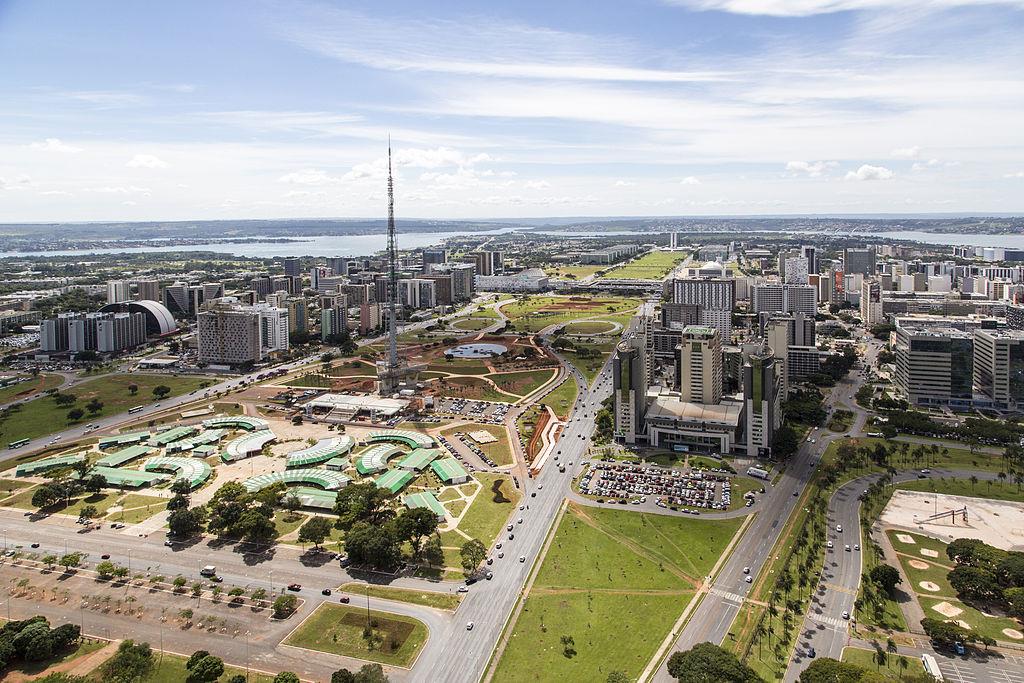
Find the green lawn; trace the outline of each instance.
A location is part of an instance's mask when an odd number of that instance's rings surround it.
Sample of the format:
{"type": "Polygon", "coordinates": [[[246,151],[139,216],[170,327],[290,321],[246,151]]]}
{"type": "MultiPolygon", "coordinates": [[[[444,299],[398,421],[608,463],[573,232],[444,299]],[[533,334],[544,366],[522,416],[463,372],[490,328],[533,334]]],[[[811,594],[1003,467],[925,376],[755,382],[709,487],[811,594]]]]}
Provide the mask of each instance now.
{"type": "Polygon", "coordinates": [[[457,593],[447,593],[431,591],[421,591],[408,589],[351,582],[342,585],[339,590],[357,597],[366,595],[368,590],[370,596],[385,599],[411,603],[425,606],[437,609],[453,611],[461,604],[462,595],[457,593]]]}
{"type": "Polygon", "coordinates": [[[487,375],[500,389],[524,397],[532,393],[553,378],[555,370],[551,369],[541,369],[521,372],[496,373],[487,375]]]}
{"type": "MultiPolygon", "coordinates": [[[[141,683],[180,683],[187,680],[189,672],[186,667],[187,659],[176,655],[154,652],[155,669],[149,675],[141,679],[141,683]]],[[[225,672],[217,681],[224,682],[236,675],[246,675],[245,669],[225,665],[225,672]]],[[[272,683],[274,677],[250,672],[248,679],[249,683],[272,683]]]]}
{"type": "Polygon", "coordinates": [[[49,389],[54,388],[60,385],[63,379],[60,375],[44,373],[35,378],[31,378],[8,387],[0,388],[0,404],[5,404],[9,402],[31,394],[49,389]]]}
{"type": "Polygon", "coordinates": [[[520,490],[515,488],[509,475],[478,472],[475,475],[483,487],[476,496],[459,525],[460,530],[472,538],[476,538],[483,542],[485,546],[490,547],[510,516],[515,510],[522,495],[520,490]]]}
{"type": "Polygon", "coordinates": [[[1017,502],[1024,502],[1024,492],[1020,491],[1010,478],[1004,483],[997,481],[981,481],[973,486],[969,480],[940,478],[932,478],[907,482],[899,484],[895,488],[914,491],[935,492],[943,494],[984,498],[1017,502]]]}
{"type": "Polygon", "coordinates": [[[618,338],[602,338],[598,340],[573,342],[577,349],[585,348],[598,352],[593,356],[583,357],[576,351],[559,351],[559,354],[566,358],[569,362],[576,366],[585,377],[588,384],[592,384],[618,343],[618,338]]]}
{"type": "Polygon", "coordinates": [[[567,418],[578,396],[578,386],[575,380],[570,376],[556,389],[545,396],[541,402],[548,406],[563,420],[567,418]]]}
{"type": "Polygon", "coordinates": [[[620,670],[635,679],[694,595],[695,581],[704,575],[722,552],[742,520],[696,520],[569,505],[509,638],[509,643],[496,669],[496,682],[556,680],[604,681],[612,670],[620,670]]]}
{"type": "MultiPolygon", "coordinates": [[[[854,664],[879,673],[894,679],[900,679],[904,675],[924,675],[923,665],[919,657],[885,653],[885,664],[876,661],[876,651],[851,647],[845,647],[842,654],[842,662],[854,664]],[[902,662],[906,662],[906,667],[902,667],[902,662]]],[[[885,651],[885,643],[880,643],[882,650],[885,651]]]]}
{"type": "Polygon", "coordinates": [[[497,442],[485,444],[479,444],[469,438],[481,451],[499,465],[510,464],[514,461],[507,431],[502,425],[493,425],[474,423],[461,425],[441,432],[449,440],[454,439],[455,432],[464,432],[485,431],[497,438],[497,442]]]}
{"type": "Polygon", "coordinates": [[[342,605],[325,603],[316,609],[284,642],[289,645],[396,666],[410,667],[427,639],[428,631],[423,623],[410,617],[376,611],[369,612],[370,625],[373,632],[371,640],[364,637],[364,629],[367,625],[367,614],[364,609],[342,605]]]}
{"type": "Polygon", "coordinates": [[[502,393],[480,377],[450,377],[433,382],[431,386],[435,387],[441,395],[448,397],[459,397],[474,400],[481,400],[508,403],[512,403],[518,400],[517,396],[502,393]]]}
{"type": "MultiPolygon", "coordinates": [[[[152,388],[163,384],[171,389],[170,397],[200,389],[211,381],[201,377],[179,377],[130,374],[104,376],[81,384],[64,393],[74,394],[78,399],[74,407],[84,409],[94,397],[104,405],[98,412],[91,414],[87,411],[79,423],[84,423],[100,418],[121,413],[136,405],[153,403],[152,388]],[[136,396],[131,394],[128,387],[134,383],[138,388],[136,396]]],[[[55,432],[75,423],[69,422],[67,415],[71,407],[58,406],[52,397],[40,397],[22,405],[20,409],[0,420],[0,441],[12,441],[24,438],[33,438],[55,432]]]]}
{"type": "Polygon", "coordinates": [[[606,270],[601,279],[609,278],[618,279],[636,279],[659,280],[669,273],[679,263],[685,259],[684,252],[652,251],[620,266],[606,270]]]}

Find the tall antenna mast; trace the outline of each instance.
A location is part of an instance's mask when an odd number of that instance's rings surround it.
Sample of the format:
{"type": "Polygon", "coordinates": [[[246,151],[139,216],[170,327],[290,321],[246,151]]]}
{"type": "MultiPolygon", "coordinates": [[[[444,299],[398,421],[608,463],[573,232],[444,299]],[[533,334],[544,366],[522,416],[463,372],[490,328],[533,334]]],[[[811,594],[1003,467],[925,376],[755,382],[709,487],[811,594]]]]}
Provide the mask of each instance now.
{"type": "Polygon", "coordinates": [[[393,181],[391,163],[391,148],[389,135],[388,142],[388,179],[387,183],[388,199],[388,253],[389,277],[387,290],[388,298],[388,326],[389,346],[388,373],[392,379],[396,376],[399,364],[397,346],[396,306],[397,302],[397,257],[395,239],[394,201],[393,188],[393,181]]]}

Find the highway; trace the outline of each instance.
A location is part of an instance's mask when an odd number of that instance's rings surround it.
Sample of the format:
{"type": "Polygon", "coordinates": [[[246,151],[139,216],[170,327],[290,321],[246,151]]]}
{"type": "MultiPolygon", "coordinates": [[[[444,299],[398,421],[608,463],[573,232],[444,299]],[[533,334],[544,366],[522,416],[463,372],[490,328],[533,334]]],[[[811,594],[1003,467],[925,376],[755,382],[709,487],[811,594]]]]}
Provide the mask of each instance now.
{"type": "MultiPolygon", "coordinates": [[[[762,498],[759,511],[731,555],[709,587],[705,587],[703,598],[670,650],[663,655],[679,650],[687,650],[702,642],[721,643],[727,635],[747,595],[754,584],[746,584],[744,568],[759,580],[771,580],[760,575],[769,562],[771,551],[796,508],[806,484],[827,445],[845,435],[820,429],[810,433],[815,443],[804,441],[775,486],[769,488],[762,498]]],[[[839,382],[825,401],[824,406],[830,409],[840,407],[849,408],[845,396],[855,394],[861,380],[851,375],[839,382]]],[[[667,683],[674,682],[663,660],[651,680],[667,683]]],[[[857,411],[852,432],[860,432],[866,418],[862,411],[857,411]]]]}

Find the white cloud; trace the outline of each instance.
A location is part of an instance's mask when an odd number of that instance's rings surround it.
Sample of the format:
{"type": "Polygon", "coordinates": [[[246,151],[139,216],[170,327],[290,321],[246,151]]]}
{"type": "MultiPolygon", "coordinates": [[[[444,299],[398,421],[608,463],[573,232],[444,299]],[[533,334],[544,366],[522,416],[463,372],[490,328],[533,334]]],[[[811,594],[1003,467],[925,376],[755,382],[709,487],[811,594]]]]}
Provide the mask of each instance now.
{"type": "Polygon", "coordinates": [[[920,155],[921,149],[918,145],[912,147],[891,149],[890,156],[895,158],[908,159],[916,158],[920,155]]]}
{"type": "Polygon", "coordinates": [[[168,164],[157,156],[150,154],[135,154],[126,164],[127,167],[136,168],[147,168],[152,169],[167,168],[168,164]]]}
{"type": "Polygon", "coordinates": [[[636,183],[632,181],[624,180],[618,180],[613,184],[617,187],[631,187],[636,185],[636,183]]]}
{"type": "Polygon", "coordinates": [[[334,184],[342,182],[342,178],[334,177],[321,170],[315,169],[305,169],[299,171],[288,173],[278,178],[278,182],[280,182],[297,185],[308,185],[312,186],[334,184]]]}
{"type": "Polygon", "coordinates": [[[1024,178],[1024,171],[1018,171],[1016,172],[1008,173],[1003,175],[1003,179],[1013,179],[1024,178]]]}
{"type": "Polygon", "coordinates": [[[14,178],[10,178],[10,179],[0,176],[0,190],[20,190],[25,189],[33,185],[31,177],[26,174],[22,174],[14,178]]]}
{"type": "Polygon", "coordinates": [[[939,9],[960,6],[971,6],[1001,4],[1020,7],[1020,0],[667,0],[668,4],[678,5],[700,10],[713,10],[745,15],[758,15],[782,17],[802,17],[814,15],[859,10],[939,9]]]}
{"type": "Polygon", "coordinates": [[[816,161],[812,162],[804,161],[791,161],[786,163],[786,171],[796,175],[799,174],[804,174],[810,177],[820,177],[829,169],[834,167],[838,164],[833,161],[816,161]]]}
{"type": "Polygon", "coordinates": [[[697,177],[693,176],[687,176],[680,181],[680,184],[685,185],[699,185],[700,181],[697,177]]]}
{"type": "Polygon", "coordinates": [[[541,180],[539,181],[527,181],[524,185],[525,189],[533,190],[537,190],[546,189],[551,187],[550,183],[546,181],[541,180]]]}
{"type": "Polygon", "coordinates": [[[846,180],[866,181],[875,180],[888,180],[894,177],[894,172],[885,167],[863,164],[855,171],[848,172],[845,177],[846,180]]]}
{"type": "Polygon", "coordinates": [[[31,148],[48,152],[69,153],[77,153],[82,151],[82,148],[64,143],[59,138],[47,138],[42,142],[31,143],[31,148]]]}

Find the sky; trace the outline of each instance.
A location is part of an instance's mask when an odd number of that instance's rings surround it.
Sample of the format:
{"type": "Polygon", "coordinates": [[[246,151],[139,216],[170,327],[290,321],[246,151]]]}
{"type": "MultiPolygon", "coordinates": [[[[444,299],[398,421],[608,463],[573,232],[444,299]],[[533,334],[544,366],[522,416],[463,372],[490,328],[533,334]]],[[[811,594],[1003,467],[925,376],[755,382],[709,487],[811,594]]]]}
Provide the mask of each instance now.
{"type": "Polygon", "coordinates": [[[532,0],[476,2],[247,0],[151,2],[0,0],[0,222],[345,217],[384,216],[388,139],[392,145],[398,218],[430,218],[974,212],[1024,212],[1024,0],[532,0]]]}

